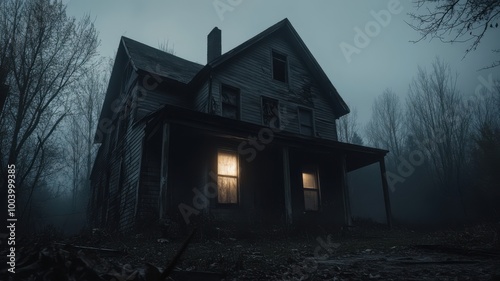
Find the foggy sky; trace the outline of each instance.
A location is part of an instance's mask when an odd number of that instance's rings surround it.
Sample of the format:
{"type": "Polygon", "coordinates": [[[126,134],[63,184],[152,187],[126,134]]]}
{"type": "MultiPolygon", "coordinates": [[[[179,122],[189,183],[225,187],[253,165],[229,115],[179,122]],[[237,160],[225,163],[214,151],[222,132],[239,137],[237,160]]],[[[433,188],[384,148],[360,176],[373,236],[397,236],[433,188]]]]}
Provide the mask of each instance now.
{"type": "Polygon", "coordinates": [[[280,0],[273,1],[259,0],[148,0],[144,1],[130,0],[65,0],[68,14],[78,18],[86,13],[90,13],[100,34],[101,44],[99,50],[102,56],[114,57],[119,43],[120,36],[125,36],[154,47],[168,40],[177,56],[203,64],[206,64],[206,36],[215,25],[222,30],[222,52],[226,52],[284,18],[288,18],[350,108],[357,108],[361,128],[369,120],[371,113],[371,106],[375,97],[381,94],[385,88],[390,88],[402,97],[406,96],[409,84],[420,66],[429,68],[435,57],[440,56],[459,76],[458,85],[462,93],[471,94],[480,82],[478,76],[500,78],[500,68],[478,71],[492,62],[495,57],[490,50],[498,47],[499,29],[491,30],[485,37],[478,49],[463,59],[465,51],[468,47],[468,43],[449,45],[436,40],[413,44],[408,41],[419,39],[419,34],[406,24],[410,19],[407,13],[416,11],[409,0],[395,1],[400,3],[401,12],[391,15],[390,21],[378,31],[363,48],[359,48],[360,54],[352,54],[350,63],[345,57],[340,46],[343,42],[356,47],[354,40],[356,34],[355,27],[363,31],[371,21],[375,21],[373,13],[388,9],[389,0],[375,1],[340,1],[320,0],[316,1],[280,0]],[[222,5],[234,5],[224,12],[217,12],[214,3],[222,5]]]}

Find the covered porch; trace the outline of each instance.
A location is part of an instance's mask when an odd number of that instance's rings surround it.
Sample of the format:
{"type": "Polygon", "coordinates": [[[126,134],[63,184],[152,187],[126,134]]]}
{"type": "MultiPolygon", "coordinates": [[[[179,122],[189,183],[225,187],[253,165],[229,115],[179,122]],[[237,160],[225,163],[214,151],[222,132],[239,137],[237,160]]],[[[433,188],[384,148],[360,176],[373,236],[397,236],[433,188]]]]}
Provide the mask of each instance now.
{"type": "Polygon", "coordinates": [[[154,166],[161,172],[156,184],[149,187],[157,190],[158,206],[157,211],[160,218],[165,216],[182,218],[187,223],[193,222],[182,214],[181,206],[188,210],[190,219],[201,213],[208,214],[216,221],[264,225],[291,224],[301,225],[320,224],[347,226],[352,225],[349,203],[347,173],[374,163],[379,163],[388,225],[392,225],[388,189],[385,173],[384,157],[388,151],[322,139],[305,137],[281,131],[272,131],[265,127],[220,117],[171,107],[169,110],[163,110],[148,123],[146,135],[152,144],[145,147],[156,151],[157,159],[154,166]]]}

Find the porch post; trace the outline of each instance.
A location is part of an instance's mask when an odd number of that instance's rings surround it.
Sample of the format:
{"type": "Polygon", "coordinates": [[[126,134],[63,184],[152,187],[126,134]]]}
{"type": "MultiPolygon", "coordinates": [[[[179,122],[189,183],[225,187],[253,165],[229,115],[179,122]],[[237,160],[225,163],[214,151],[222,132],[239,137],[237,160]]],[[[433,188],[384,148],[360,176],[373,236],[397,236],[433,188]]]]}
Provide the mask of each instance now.
{"type": "Polygon", "coordinates": [[[290,174],[289,155],[289,151],[288,147],[283,147],[282,151],[283,159],[283,169],[284,183],[285,205],[285,216],[287,226],[292,224],[292,212],[291,193],[290,174]]]}
{"type": "Polygon", "coordinates": [[[160,185],[159,208],[159,215],[160,219],[164,217],[166,213],[167,209],[167,186],[168,172],[169,150],[170,127],[168,123],[164,123],[162,130],[162,145],[161,164],[160,185]]]}
{"type": "Polygon", "coordinates": [[[349,193],[347,174],[346,159],[347,157],[345,153],[342,153],[340,159],[341,157],[341,186],[343,194],[344,205],[345,215],[345,222],[348,226],[352,226],[352,220],[350,204],[349,193]]]}
{"type": "Polygon", "coordinates": [[[386,170],[384,157],[383,156],[381,160],[379,160],[381,174],[384,199],[386,215],[387,223],[389,228],[392,228],[392,214],[391,210],[389,194],[387,178],[386,177],[386,170]]]}

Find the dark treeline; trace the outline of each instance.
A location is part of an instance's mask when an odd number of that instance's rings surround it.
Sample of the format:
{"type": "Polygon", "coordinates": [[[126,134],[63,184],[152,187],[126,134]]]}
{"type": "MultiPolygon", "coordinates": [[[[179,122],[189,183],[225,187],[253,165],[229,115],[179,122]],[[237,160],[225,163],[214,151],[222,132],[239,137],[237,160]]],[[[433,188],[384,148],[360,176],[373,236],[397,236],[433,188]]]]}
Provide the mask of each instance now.
{"type": "Polygon", "coordinates": [[[90,138],[97,112],[101,103],[95,96],[103,93],[97,85],[97,48],[99,44],[98,34],[89,15],[85,16],[78,20],[67,15],[65,6],[61,1],[41,0],[30,0],[24,1],[6,0],[0,2],[0,183],[2,193],[2,213],[6,213],[7,189],[9,185],[11,200],[15,200],[15,216],[18,220],[17,229],[35,230],[45,224],[50,215],[58,220],[66,214],[78,214],[84,217],[86,202],[83,191],[90,171],[91,160],[95,149],[90,138]],[[74,196],[68,195],[70,189],[74,196]]]}
{"type": "MultiPolygon", "coordinates": [[[[365,133],[368,145],[390,150],[386,160],[388,168],[387,174],[391,195],[393,214],[396,220],[414,223],[437,223],[448,222],[452,223],[476,220],[498,219],[500,215],[500,120],[500,83],[491,76],[485,77],[480,76],[474,93],[462,93],[457,86],[457,79],[448,65],[438,58],[431,64],[430,69],[419,68],[411,84],[405,99],[388,89],[375,99],[372,109],[372,116],[365,129],[365,133]]],[[[355,172],[350,176],[353,189],[354,210],[355,215],[381,219],[381,213],[366,211],[381,200],[381,192],[374,191],[373,182],[379,182],[373,167],[362,171],[355,172]]]]}

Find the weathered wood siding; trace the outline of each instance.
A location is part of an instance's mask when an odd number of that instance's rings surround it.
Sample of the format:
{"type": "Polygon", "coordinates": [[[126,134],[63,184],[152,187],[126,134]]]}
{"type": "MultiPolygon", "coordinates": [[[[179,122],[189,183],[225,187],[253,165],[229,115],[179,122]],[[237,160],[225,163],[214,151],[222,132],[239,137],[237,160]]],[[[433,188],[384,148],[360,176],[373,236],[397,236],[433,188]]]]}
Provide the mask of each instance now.
{"type": "Polygon", "coordinates": [[[200,88],[196,92],[194,96],[193,103],[193,109],[197,111],[207,113],[208,105],[207,107],[208,102],[210,81],[210,77],[208,80],[204,82],[200,88]]]}
{"type": "Polygon", "coordinates": [[[336,140],[335,113],[327,94],[322,92],[316,80],[311,75],[303,60],[283,36],[275,36],[257,44],[253,49],[244,53],[219,69],[214,70],[212,87],[212,94],[218,104],[218,114],[221,114],[221,103],[220,88],[223,83],[240,89],[240,115],[242,121],[258,124],[262,124],[261,101],[262,96],[273,98],[279,100],[281,111],[281,119],[286,131],[299,133],[298,114],[298,106],[313,109],[314,123],[316,136],[328,139],[336,140]],[[272,78],[272,54],[273,50],[287,55],[288,67],[288,83],[277,81],[272,78]]]}
{"type": "Polygon", "coordinates": [[[174,86],[167,85],[163,85],[152,88],[154,89],[144,87],[139,85],[137,88],[138,93],[136,119],[138,120],[143,117],[152,112],[160,108],[166,104],[187,108],[192,108],[192,104],[190,103],[190,99],[187,94],[183,92],[178,88],[174,86]]]}
{"type": "Polygon", "coordinates": [[[145,136],[146,138],[144,148],[144,153],[140,175],[140,185],[138,195],[137,216],[137,220],[139,223],[139,227],[151,223],[159,218],[159,201],[160,179],[161,157],[161,129],[157,128],[156,132],[151,136],[145,136]]]}
{"type": "Polygon", "coordinates": [[[129,128],[128,128],[125,140],[125,150],[123,156],[123,168],[124,170],[121,174],[123,183],[121,189],[121,199],[120,226],[121,230],[129,230],[133,228],[135,223],[137,192],[142,156],[142,143],[144,136],[144,124],[137,124],[136,126],[132,126],[132,119],[128,123],[129,128]]]}

